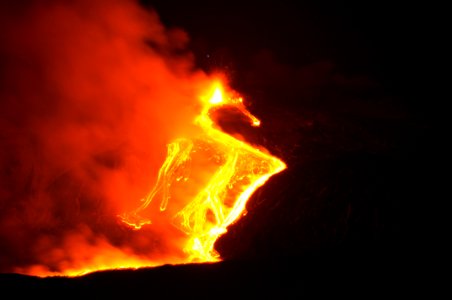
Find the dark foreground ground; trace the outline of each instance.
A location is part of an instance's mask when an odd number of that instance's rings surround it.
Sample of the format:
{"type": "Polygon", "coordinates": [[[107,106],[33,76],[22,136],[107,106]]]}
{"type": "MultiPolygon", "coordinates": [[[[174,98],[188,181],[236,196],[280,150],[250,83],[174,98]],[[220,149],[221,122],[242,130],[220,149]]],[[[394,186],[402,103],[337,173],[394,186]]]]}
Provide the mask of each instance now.
{"type": "Polygon", "coordinates": [[[197,264],[174,266],[169,265],[160,267],[136,270],[123,270],[99,272],[76,278],[39,278],[13,274],[0,274],[0,285],[3,292],[8,292],[15,297],[27,295],[61,298],[75,297],[80,298],[114,299],[140,297],[151,299],[172,299],[177,296],[192,299],[212,299],[273,298],[282,299],[308,295],[323,296],[358,296],[366,298],[373,296],[404,296],[425,291],[425,286],[416,280],[418,272],[411,273],[400,260],[389,261],[377,256],[360,257],[347,254],[325,253],[321,255],[307,255],[303,258],[260,261],[228,261],[211,264],[197,264]]]}

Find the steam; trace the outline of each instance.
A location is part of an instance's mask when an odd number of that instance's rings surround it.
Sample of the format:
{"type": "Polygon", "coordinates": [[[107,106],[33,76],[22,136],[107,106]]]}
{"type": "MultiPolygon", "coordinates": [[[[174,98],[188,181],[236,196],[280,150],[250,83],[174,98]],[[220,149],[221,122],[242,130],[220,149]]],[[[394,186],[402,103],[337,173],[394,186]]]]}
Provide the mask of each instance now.
{"type": "MultiPolygon", "coordinates": [[[[181,30],[164,28],[155,12],[145,10],[134,1],[118,0],[89,1],[3,1],[0,5],[0,265],[0,272],[15,272],[38,273],[42,270],[58,272],[63,268],[76,268],[78,263],[92,259],[101,260],[110,257],[126,257],[139,260],[145,254],[154,253],[157,258],[170,243],[166,238],[169,233],[163,230],[148,233],[149,239],[145,239],[132,232],[126,231],[117,223],[116,214],[134,208],[154,183],[157,171],[164,159],[168,142],[195,129],[188,126],[196,113],[196,98],[206,79],[204,74],[193,69],[191,55],[186,51],[187,35],[181,30]],[[104,248],[103,258],[92,254],[104,248]]],[[[179,253],[171,253],[175,258],[179,253]]]]}

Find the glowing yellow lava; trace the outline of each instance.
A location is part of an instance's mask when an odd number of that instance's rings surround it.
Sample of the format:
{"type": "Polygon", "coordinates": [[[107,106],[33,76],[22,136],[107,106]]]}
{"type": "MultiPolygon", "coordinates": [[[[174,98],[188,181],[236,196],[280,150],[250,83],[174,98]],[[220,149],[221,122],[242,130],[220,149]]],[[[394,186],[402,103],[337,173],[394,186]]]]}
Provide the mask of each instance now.
{"type": "Polygon", "coordinates": [[[247,110],[241,97],[232,97],[225,94],[224,87],[220,81],[215,81],[205,96],[200,97],[202,108],[201,112],[193,122],[203,130],[201,135],[191,139],[179,138],[168,145],[167,157],[160,169],[156,183],[145,199],[140,207],[131,213],[121,215],[122,221],[136,229],[140,229],[144,224],[151,224],[151,220],[141,217],[140,213],[144,211],[156,197],[160,198],[160,211],[164,212],[168,207],[172,194],[171,189],[179,182],[189,182],[192,173],[197,170],[192,170],[192,161],[201,156],[205,162],[206,168],[214,170],[204,184],[191,199],[185,201],[186,205],[174,214],[172,223],[187,235],[186,244],[182,247],[187,255],[187,261],[209,262],[219,260],[219,256],[214,248],[214,244],[218,237],[226,232],[228,227],[245,213],[245,206],[248,200],[255,190],[261,186],[273,175],[285,169],[286,165],[279,159],[271,155],[264,149],[260,149],[235,138],[219,129],[211,118],[210,114],[213,108],[228,107],[233,107],[237,109],[249,119],[252,126],[260,126],[260,121],[247,110]]]}

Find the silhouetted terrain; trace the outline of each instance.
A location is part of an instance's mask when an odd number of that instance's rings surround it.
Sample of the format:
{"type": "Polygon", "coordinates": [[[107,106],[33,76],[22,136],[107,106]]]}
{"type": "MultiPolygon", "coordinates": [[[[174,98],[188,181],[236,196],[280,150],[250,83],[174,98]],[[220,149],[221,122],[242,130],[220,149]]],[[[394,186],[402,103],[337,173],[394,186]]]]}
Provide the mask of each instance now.
{"type": "Polygon", "coordinates": [[[282,297],[314,295],[319,296],[369,296],[403,295],[407,295],[408,280],[412,280],[414,276],[408,276],[400,264],[390,265],[378,259],[358,258],[343,253],[332,252],[306,256],[296,259],[229,261],[213,264],[198,264],[174,266],[166,266],[150,269],[108,271],[95,273],[76,278],[57,277],[53,278],[38,278],[19,275],[0,275],[0,282],[4,290],[16,296],[31,294],[54,298],[65,297],[104,298],[111,297],[115,299],[137,297],[163,298],[184,297],[202,299],[219,299],[257,297],[282,297]]]}

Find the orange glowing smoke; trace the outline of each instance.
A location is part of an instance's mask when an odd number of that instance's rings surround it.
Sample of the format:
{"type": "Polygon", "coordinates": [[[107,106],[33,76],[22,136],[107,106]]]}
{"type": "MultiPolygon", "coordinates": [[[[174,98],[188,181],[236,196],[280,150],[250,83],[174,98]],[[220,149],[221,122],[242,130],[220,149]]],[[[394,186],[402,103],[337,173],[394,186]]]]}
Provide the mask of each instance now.
{"type": "Polygon", "coordinates": [[[254,191],[271,176],[285,168],[284,163],[256,146],[252,146],[221,131],[210,118],[211,114],[222,108],[233,107],[247,117],[254,127],[260,122],[246,110],[242,99],[229,90],[224,80],[212,77],[194,68],[192,55],[186,50],[187,35],[179,29],[167,29],[160,22],[155,12],[145,10],[135,1],[126,0],[28,1],[11,1],[0,3],[0,216],[0,272],[15,272],[40,276],[57,275],[76,275],[103,269],[139,267],[216,260],[218,256],[213,247],[216,239],[225,232],[227,227],[244,213],[246,202],[254,191]]]}
{"type": "Polygon", "coordinates": [[[184,137],[180,138],[168,145],[168,154],[159,172],[157,182],[140,207],[131,214],[125,214],[121,216],[124,222],[136,229],[140,229],[143,225],[151,224],[151,220],[143,218],[139,214],[146,210],[154,198],[160,197],[159,211],[166,211],[170,199],[173,195],[178,201],[183,203],[184,207],[175,213],[173,223],[187,234],[187,240],[183,248],[188,255],[187,262],[195,260],[203,262],[214,261],[218,259],[218,255],[214,249],[214,243],[220,235],[226,232],[228,226],[245,213],[245,204],[255,190],[266,182],[269,177],[285,169],[285,164],[262,149],[256,148],[227,134],[216,127],[209,115],[211,109],[223,106],[232,106],[237,108],[248,117],[253,126],[260,126],[260,121],[246,110],[243,104],[243,99],[224,95],[223,88],[220,82],[215,82],[212,89],[204,96],[200,98],[203,103],[201,112],[193,122],[203,130],[200,135],[188,138],[184,137]],[[191,196],[187,193],[187,186],[197,186],[196,192],[191,196]],[[212,170],[212,175],[197,174],[212,170]]]}

